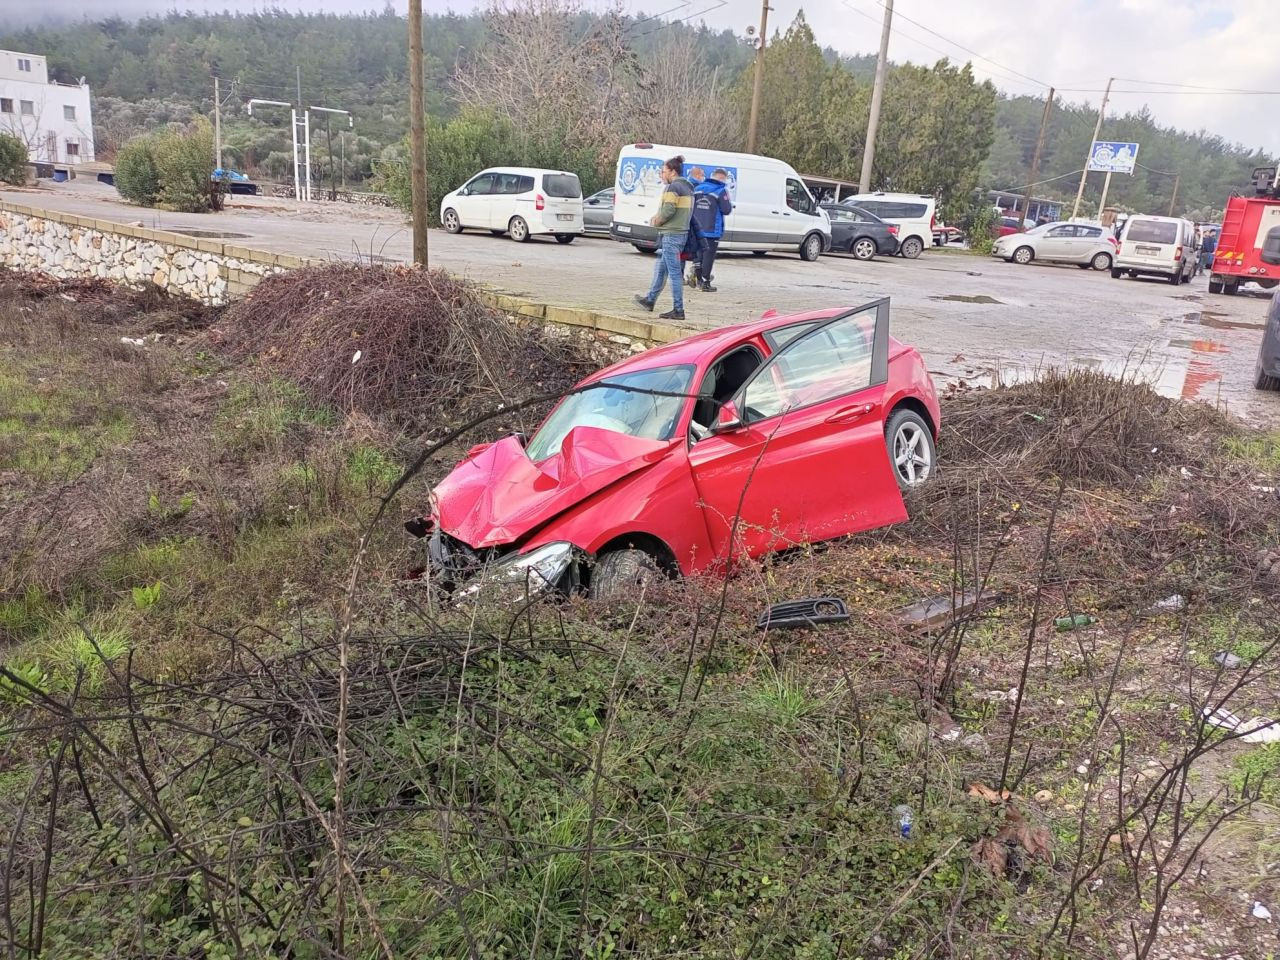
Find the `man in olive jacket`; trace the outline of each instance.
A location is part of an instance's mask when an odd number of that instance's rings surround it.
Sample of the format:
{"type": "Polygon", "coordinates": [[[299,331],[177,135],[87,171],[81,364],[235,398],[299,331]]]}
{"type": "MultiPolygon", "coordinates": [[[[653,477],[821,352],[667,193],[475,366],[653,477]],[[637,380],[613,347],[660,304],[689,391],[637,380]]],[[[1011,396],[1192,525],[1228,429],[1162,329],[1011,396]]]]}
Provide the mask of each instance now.
{"type": "Polygon", "coordinates": [[[666,283],[670,279],[674,309],[659,316],[664,319],[681,321],[685,319],[680,255],[684,248],[689,232],[692,214],[693,191],[690,182],[682,176],[683,156],[675,156],[665,162],[660,172],[664,187],[658,211],[650,221],[658,230],[658,257],[650,290],[646,295],[633,298],[638,305],[651,312],[666,283]]]}

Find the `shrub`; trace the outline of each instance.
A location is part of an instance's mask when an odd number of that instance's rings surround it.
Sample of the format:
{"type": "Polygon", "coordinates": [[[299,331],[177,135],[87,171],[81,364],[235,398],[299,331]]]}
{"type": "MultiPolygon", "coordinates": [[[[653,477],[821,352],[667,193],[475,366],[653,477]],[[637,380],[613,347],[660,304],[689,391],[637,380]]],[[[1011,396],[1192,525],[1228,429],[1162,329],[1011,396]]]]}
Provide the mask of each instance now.
{"type": "Polygon", "coordinates": [[[22,185],[26,178],[26,165],[28,161],[28,151],[22,141],[8,134],[0,133],[0,182],[16,185],[22,185]]]}
{"type": "Polygon", "coordinates": [[[222,187],[211,180],[214,150],[211,130],[207,121],[198,120],[187,131],[171,130],[131,141],[121,149],[116,162],[116,186],[121,195],[132,202],[147,206],[159,205],[181,212],[203,212],[222,209],[222,187]]]}
{"type": "Polygon", "coordinates": [[[990,254],[994,244],[992,233],[992,228],[995,222],[995,214],[990,203],[984,199],[975,204],[967,218],[966,239],[971,249],[978,253],[985,255],[990,254]]]}
{"type": "Polygon", "coordinates": [[[154,155],[152,137],[142,137],[133,140],[123,146],[117,156],[115,166],[115,186],[122,197],[131,202],[145,206],[154,206],[159,196],[159,179],[154,155]]]}

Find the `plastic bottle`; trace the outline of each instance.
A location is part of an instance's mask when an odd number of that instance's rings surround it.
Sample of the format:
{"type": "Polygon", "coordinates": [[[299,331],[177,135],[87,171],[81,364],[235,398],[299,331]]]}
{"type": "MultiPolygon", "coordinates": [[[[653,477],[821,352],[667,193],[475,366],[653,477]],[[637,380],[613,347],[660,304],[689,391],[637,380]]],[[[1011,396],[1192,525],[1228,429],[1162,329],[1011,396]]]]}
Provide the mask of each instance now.
{"type": "Polygon", "coordinates": [[[914,821],[914,815],[910,806],[904,804],[895,807],[893,812],[899,828],[900,836],[904,839],[910,839],[914,821]]]}
{"type": "Polygon", "coordinates": [[[1096,618],[1086,614],[1077,614],[1073,616],[1060,617],[1054,620],[1055,629],[1060,632],[1070,631],[1078,628],[1085,627],[1097,622],[1096,618]]]}

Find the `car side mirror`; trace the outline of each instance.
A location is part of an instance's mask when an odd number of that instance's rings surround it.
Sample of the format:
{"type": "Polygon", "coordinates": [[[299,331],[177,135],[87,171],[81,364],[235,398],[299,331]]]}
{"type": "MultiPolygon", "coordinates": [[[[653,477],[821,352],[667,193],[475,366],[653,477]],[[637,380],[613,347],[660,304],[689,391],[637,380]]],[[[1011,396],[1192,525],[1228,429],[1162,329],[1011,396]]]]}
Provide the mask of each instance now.
{"type": "Polygon", "coordinates": [[[715,423],[712,428],[713,434],[719,434],[733,432],[743,427],[744,423],[734,404],[730,401],[726,401],[720,406],[715,423]]]}

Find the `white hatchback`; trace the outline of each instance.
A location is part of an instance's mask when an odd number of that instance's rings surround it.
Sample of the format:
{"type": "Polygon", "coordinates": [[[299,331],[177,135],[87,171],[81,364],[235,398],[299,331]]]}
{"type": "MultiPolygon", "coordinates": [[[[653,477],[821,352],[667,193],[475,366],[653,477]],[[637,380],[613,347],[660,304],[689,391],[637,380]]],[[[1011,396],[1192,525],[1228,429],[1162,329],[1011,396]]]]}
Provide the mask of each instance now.
{"type": "Polygon", "coordinates": [[[487,229],[495,235],[509,234],[514,241],[524,242],[534,235],[554,235],[558,243],[567,244],[584,232],[582,189],[578,176],[571,172],[533,168],[503,167],[487,169],[477,174],[461,187],[445,195],[440,203],[440,220],[446,231],[455,234],[469,228],[487,229]]]}
{"type": "Polygon", "coordinates": [[[992,256],[1022,265],[1037,261],[1074,264],[1084,269],[1107,270],[1111,269],[1117,253],[1117,244],[1111,232],[1097,223],[1074,221],[1046,223],[1022,233],[1015,233],[1000,237],[992,248],[992,256]]]}

